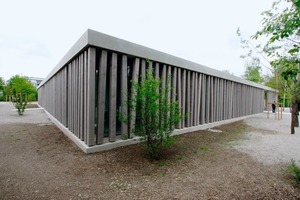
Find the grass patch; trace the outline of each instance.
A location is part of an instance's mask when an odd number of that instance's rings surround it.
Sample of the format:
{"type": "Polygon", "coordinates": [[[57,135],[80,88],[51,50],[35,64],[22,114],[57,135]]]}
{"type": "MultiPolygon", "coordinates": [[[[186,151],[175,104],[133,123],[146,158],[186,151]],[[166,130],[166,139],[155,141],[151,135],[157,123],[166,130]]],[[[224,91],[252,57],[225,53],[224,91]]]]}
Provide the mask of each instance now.
{"type": "Polygon", "coordinates": [[[159,168],[160,167],[166,166],[166,162],[162,161],[159,161],[158,164],[159,168]]]}
{"type": "Polygon", "coordinates": [[[175,159],[178,160],[183,160],[183,156],[181,155],[180,155],[175,159]]]}
{"type": "Polygon", "coordinates": [[[206,152],[209,150],[209,147],[205,145],[206,146],[203,146],[199,147],[199,150],[206,152]]]}
{"type": "Polygon", "coordinates": [[[299,186],[300,184],[300,167],[296,164],[295,160],[292,159],[291,162],[291,164],[287,167],[286,172],[292,176],[294,180],[296,185],[299,186]]]}

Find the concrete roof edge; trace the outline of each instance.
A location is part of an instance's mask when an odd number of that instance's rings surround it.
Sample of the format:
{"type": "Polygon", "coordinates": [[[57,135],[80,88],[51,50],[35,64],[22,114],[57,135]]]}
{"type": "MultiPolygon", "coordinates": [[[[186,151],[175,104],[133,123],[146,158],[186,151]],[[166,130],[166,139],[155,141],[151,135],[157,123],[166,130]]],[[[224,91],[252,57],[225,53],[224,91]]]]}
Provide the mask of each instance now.
{"type": "Polygon", "coordinates": [[[45,83],[73,58],[76,55],[84,48],[89,45],[111,50],[129,55],[136,56],[142,58],[148,58],[151,60],[182,68],[221,78],[259,88],[270,91],[278,92],[278,91],[268,87],[249,81],[233,75],[210,68],[203,65],[180,58],[172,55],[137,44],[118,38],[96,31],[91,29],[87,29],[84,33],[73,46],[60,61],[39,86],[40,87],[45,83]]]}
{"type": "Polygon", "coordinates": [[[207,67],[203,65],[186,60],[163,52],[156,50],[134,43],[118,38],[99,32],[94,30],[88,29],[89,35],[89,44],[94,46],[98,46],[107,49],[115,51],[124,53],[124,54],[136,56],[142,58],[148,58],[151,60],[160,62],[190,70],[213,76],[248,85],[266,90],[276,92],[276,90],[244,79],[218,70],[207,67]]]}
{"type": "Polygon", "coordinates": [[[62,68],[76,55],[83,49],[87,46],[88,46],[88,33],[89,29],[84,32],[84,33],[71,48],[59,62],[55,67],[47,76],[38,87],[39,88],[44,84],[62,68]]]}

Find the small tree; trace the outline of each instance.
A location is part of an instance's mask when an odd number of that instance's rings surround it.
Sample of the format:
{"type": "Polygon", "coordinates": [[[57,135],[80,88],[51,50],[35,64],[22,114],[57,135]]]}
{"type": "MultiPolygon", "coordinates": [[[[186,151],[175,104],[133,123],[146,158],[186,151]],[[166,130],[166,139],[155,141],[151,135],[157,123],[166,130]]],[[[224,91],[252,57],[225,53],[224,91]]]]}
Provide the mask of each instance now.
{"type": "Polygon", "coordinates": [[[16,94],[16,92],[13,96],[12,94],[12,101],[15,107],[16,108],[19,115],[23,115],[23,113],[26,107],[27,103],[27,95],[25,94],[20,94],[22,93],[16,94]]]}
{"type": "MultiPolygon", "coordinates": [[[[150,159],[154,159],[158,160],[161,156],[164,148],[172,144],[174,140],[171,136],[176,124],[183,118],[180,112],[179,106],[177,101],[170,101],[170,95],[171,89],[168,83],[165,88],[160,88],[161,80],[154,78],[151,70],[147,70],[146,77],[142,79],[140,83],[136,82],[132,82],[134,90],[136,91],[133,98],[128,101],[128,108],[136,112],[137,119],[135,125],[131,129],[136,136],[141,136],[141,140],[145,142],[148,156],[149,155],[150,159]]],[[[121,114],[120,120],[128,124],[131,120],[133,116],[124,116],[124,114],[121,114]]],[[[171,77],[170,76],[168,80],[169,82],[171,77]]]]}

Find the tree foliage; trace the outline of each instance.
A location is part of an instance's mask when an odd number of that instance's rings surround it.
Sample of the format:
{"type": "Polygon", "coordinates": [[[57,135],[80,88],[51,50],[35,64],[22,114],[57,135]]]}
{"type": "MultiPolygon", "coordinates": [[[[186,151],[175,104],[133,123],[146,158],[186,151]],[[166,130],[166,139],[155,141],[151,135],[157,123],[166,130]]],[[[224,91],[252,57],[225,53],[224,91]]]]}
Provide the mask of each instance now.
{"type": "Polygon", "coordinates": [[[6,86],[4,78],[0,77],[0,101],[3,101],[5,98],[5,84],[6,86]]]}
{"type": "Polygon", "coordinates": [[[300,0],[285,0],[287,1],[278,0],[273,3],[272,9],[264,12],[261,14],[264,16],[263,21],[263,28],[254,35],[253,37],[257,39],[259,36],[264,35],[269,36],[269,39],[265,47],[267,51],[269,51],[270,55],[275,53],[279,56],[282,56],[282,50],[280,54],[279,51],[283,48],[274,46],[269,49],[270,45],[276,42],[285,42],[290,41],[286,50],[290,54],[294,54],[299,52],[300,44],[297,39],[300,34],[300,17],[299,19],[300,11],[300,0]],[[279,9],[283,2],[287,2],[287,8],[282,11],[279,9]]]}
{"type": "Polygon", "coordinates": [[[264,49],[268,56],[272,57],[271,65],[276,69],[281,68],[280,72],[282,76],[285,80],[293,80],[294,83],[292,103],[292,113],[291,134],[295,133],[294,127],[299,126],[298,117],[298,104],[300,91],[299,68],[300,64],[299,55],[300,43],[299,39],[300,33],[300,0],[290,0],[282,1],[281,0],[274,2],[270,10],[263,12],[263,28],[256,33],[253,38],[257,39],[258,37],[265,36],[269,38],[267,43],[265,44],[264,49]],[[287,8],[281,11],[279,7],[286,4],[287,8]]]}
{"type": "Polygon", "coordinates": [[[264,76],[264,85],[269,87],[271,88],[275,88],[279,91],[278,96],[279,102],[282,102],[284,107],[289,107],[292,99],[293,93],[292,89],[293,87],[293,82],[290,80],[285,80],[280,74],[276,75],[272,74],[270,74],[264,76]]]}
{"type": "MultiPolygon", "coordinates": [[[[178,123],[182,118],[180,111],[179,106],[177,101],[171,101],[170,96],[171,88],[167,82],[165,88],[161,87],[161,80],[154,78],[152,71],[148,70],[145,77],[139,82],[132,82],[135,93],[133,98],[128,101],[128,107],[136,112],[137,119],[134,128],[132,129],[135,135],[140,136],[146,145],[147,152],[151,160],[152,159],[159,159],[163,153],[163,149],[167,147],[173,143],[174,139],[175,138],[171,138],[171,134],[178,123]]],[[[122,113],[120,118],[123,122],[128,123],[132,120],[133,115],[124,116],[122,113]]]]}
{"type": "Polygon", "coordinates": [[[28,99],[28,101],[36,101],[37,99],[37,90],[33,84],[32,84],[28,78],[20,76],[21,75],[16,75],[12,77],[8,80],[7,88],[6,91],[7,95],[26,94],[28,99]]]}
{"type": "Polygon", "coordinates": [[[245,72],[244,73],[243,78],[245,78],[247,80],[258,83],[263,83],[264,79],[261,73],[261,68],[260,63],[258,59],[254,59],[249,63],[247,63],[245,72]]]}

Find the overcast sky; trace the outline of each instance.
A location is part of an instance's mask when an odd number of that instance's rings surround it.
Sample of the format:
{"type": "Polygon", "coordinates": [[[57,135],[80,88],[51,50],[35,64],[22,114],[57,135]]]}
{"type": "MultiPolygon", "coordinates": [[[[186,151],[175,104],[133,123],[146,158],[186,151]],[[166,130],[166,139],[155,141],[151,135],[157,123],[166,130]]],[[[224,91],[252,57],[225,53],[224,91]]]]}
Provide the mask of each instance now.
{"type": "Polygon", "coordinates": [[[201,0],[154,0],[150,1],[136,0],[55,0],[48,1],[34,0],[0,0],[0,76],[7,80],[12,76],[18,74],[33,77],[45,78],[71,47],[88,28],[145,46],[219,70],[228,70],[235,75],[240,76],[244,73],[244,62],[239,56],[244,52],[240,47],[240,41],[235,32],[239,26],[245,37],[252,35],[261,27],[261,12],[270,9],[273,0],[217,0],[213,1],[201,0]]]}

